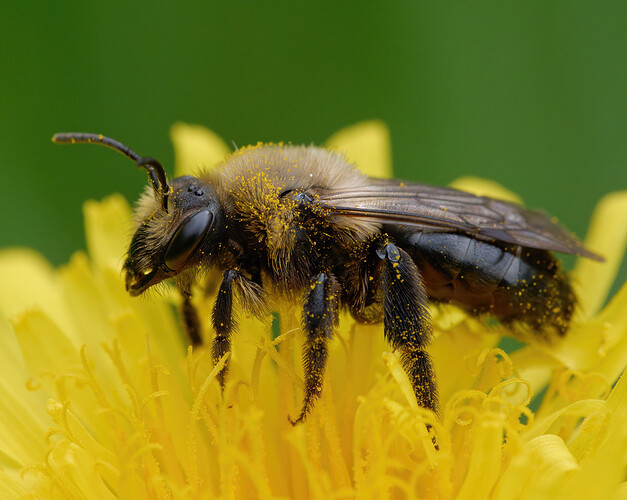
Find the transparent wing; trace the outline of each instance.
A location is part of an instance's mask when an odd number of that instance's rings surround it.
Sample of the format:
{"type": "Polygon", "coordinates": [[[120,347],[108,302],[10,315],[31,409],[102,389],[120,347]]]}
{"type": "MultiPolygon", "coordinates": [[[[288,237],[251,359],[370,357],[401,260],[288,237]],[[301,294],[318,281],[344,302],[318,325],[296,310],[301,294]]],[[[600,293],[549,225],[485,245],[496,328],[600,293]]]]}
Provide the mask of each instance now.
{"type": "Polygon", "coordinates": [[[543,249],[582,256],[601,261],[603,258],[587,250],[578,239],[543,212],[528,210],[516,204],[481,196],[454,189],[383,179],[371,179],[368,185],[356,188],[336,190],[318,190],[319,204],[336,214],[386,224],[393,224],[412,227],[418,230],[445,232],[463,232],[482,240],[506,242],[526,247],[543,249]]]}

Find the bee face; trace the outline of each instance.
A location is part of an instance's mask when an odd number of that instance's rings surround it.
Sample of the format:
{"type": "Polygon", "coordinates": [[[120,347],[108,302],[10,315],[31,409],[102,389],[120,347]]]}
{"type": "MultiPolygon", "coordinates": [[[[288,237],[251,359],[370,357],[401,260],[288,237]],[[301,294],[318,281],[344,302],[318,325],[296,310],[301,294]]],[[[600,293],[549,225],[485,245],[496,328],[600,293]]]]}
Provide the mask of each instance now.
{"type": "Polygon", "coordinates": [[[214,188],[191,176],[174,179],[167,213],[156,205],[153,199],[149,194],[140,209],[139,226],[133,236],[124,266],[126,287],[131,295],[136,296],[165,279],[173,277],[188,268],[209,262],[214,249],[222,232],[217,230],[221,226],[222,211],[214,188]]]}

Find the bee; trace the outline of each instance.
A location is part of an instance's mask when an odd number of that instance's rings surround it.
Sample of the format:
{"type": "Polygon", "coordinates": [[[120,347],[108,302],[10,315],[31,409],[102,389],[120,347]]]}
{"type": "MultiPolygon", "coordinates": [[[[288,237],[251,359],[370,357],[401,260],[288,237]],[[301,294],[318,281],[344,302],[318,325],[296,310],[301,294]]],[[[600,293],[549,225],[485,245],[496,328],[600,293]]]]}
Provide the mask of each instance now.
{"type": "MultiPolygon", "coordinates": [[[[202,272],[213,269],[223,272],[211,318],[215,335],[211,344],[214,363],[230,352],[236,324],[235,301],[260,318],[268,314],[270,298],[284,298],[302,303],[304,383],[303,406],[293,424],[304,421],[321,393],[328,349],[341,308],[347,309],[359,322],[383,323],[384,337],[399,354],[420,406],[438,412],[438,398],[433,364],[427,350],[432,335],[429,302],[451,302],[475,314],[488,313],[503,323],[521,325],[541,336],[566,333],[577,299],[553,251],[601,260],[547,215],[510,203],[449,188],[367,177],[339,153],[312,146],[262,144],[238,149],[215,169],[197,176],[183,176],[168,182],[163,166],[154,158],[142,157],[120,142],[98,134],[64,133],[53,136],[53,143],[90,143],[104,145],[125,155],[148,172],[150,186],[137,203],[136,226],[123,267],[127,291],[134,297],[164,280],[174,278],[182,298],[181,315],[192,345],[201,344],[200,319],[192,301],[192,289],[202,272]]],[[[218,381],[224,387],[228,364],[219,372],[218,381]]]]}

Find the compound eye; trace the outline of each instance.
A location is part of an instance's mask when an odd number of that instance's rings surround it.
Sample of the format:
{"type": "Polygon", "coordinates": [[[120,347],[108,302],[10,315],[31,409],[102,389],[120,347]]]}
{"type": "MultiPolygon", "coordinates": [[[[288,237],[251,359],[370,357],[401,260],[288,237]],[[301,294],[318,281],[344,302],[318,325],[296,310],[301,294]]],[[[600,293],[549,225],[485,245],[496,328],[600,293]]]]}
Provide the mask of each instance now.
{"type": "Polygon", "coordinates": [[[181,269],[193,254],[202,239],[211,226],[214,218],[212,212],[206,210],[195,214],[190,217],[183,222],[174,235],[171,240],[165,255],[165,264],[170,270],[175,271],[181,269]]]}

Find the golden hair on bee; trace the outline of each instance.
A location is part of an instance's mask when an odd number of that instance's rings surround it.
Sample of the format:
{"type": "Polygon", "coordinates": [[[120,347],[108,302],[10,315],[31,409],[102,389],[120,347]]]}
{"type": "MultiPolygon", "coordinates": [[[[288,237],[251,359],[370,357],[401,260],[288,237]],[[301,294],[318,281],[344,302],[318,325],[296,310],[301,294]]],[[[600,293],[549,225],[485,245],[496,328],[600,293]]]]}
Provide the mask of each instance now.
{"type": "MultiPolygon", "coordinates": [[[[229,193],[225,198],[225,206],[252,230],[259,239],[267,244],[272,259],[280,269],[284,269],[283,263],[289,259],[295,243],[296,229],[303,225],[295,216],[299,201],[294,198],[300,193],[312,193],[314,197],[317,190],[344,190],[358,189],[368,184],[368,178],[362,174],[340,154],[316,147],[266,144],[258,144],[240,149],[215,169],[201,178],[217,186],[220,193],[229,193]]],[[[349,244],[367,239],[376,232],[379,225],[373,222],[361,221],[339,215],[329,216],[328,223],[338,231],[337,236],[349,244]]]]}

